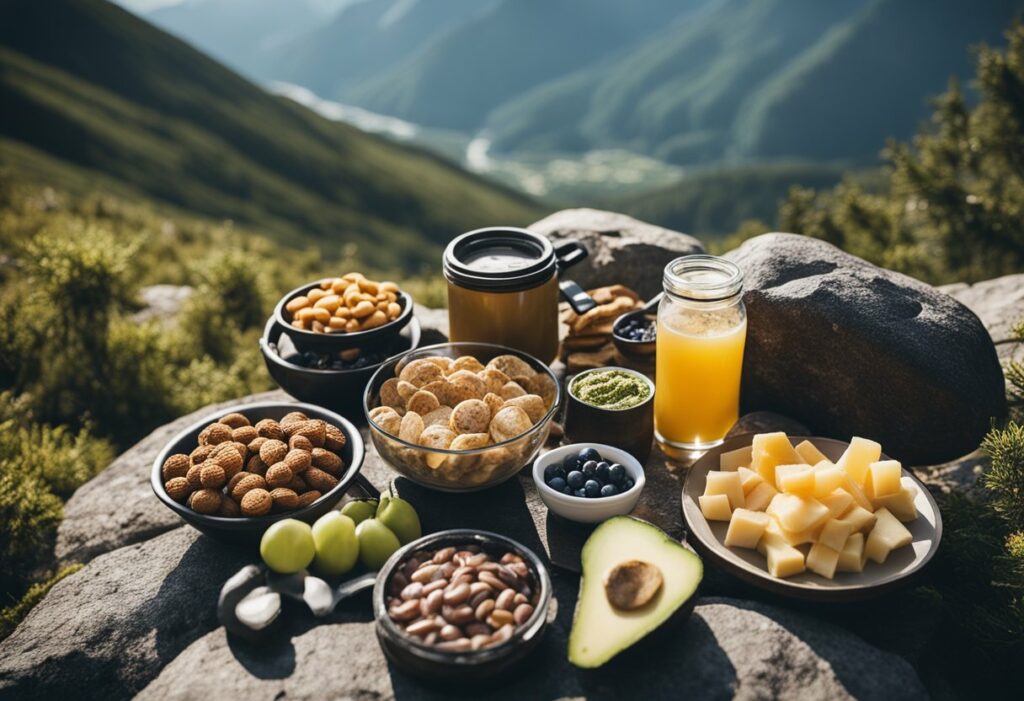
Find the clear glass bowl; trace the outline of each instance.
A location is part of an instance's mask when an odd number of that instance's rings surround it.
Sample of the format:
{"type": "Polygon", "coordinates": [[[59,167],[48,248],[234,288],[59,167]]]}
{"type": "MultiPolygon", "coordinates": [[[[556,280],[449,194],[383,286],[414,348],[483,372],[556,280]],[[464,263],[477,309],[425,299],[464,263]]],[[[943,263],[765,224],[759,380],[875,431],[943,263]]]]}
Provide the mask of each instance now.
{"type": "Polygon", "coordinates": [[[459,342],[424,347],[389,359],[377,371],[368,383],[364,397],[364,408],[371,439],[381,457],[398,472],[418,484],[443,491],[455,492],[480,490],[504,482],[532,462],[549,435],[550,423],[561,400],[561,386],[548,366],[526,353],[498,345],[467,342],[459,342]],[[554,396],[544,416],[527,431],[508,440],[471,450],[455,450],[424,447],[404,440],[387,432],[370,417],[370,411],[380,405],[380,389],[384,382],[393,377],[408,363],[416,359],[439,356],[455,359],[466,355],[475,357],[484,365],[497,356],[512,355],[524,361],[537,373],[546,378],[543,382],[553,388],[554,396]]]}

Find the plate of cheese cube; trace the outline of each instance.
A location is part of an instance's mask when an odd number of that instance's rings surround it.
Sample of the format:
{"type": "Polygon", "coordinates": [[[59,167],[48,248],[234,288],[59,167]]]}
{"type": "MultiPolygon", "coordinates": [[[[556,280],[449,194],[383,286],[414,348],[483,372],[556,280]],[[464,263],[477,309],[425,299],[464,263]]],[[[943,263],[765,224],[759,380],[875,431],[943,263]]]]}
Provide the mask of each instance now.
{"type": "Polygon", "coordinates": [[[897,461],[887,457],[877,442],[857,436],[846,442],[826,438],[794,437],[778,432],[739,436],[706,453],[688,471],[682,494],[682,509],[696,549],[742,579],[770,591],[799,598],[823,601],[850,601],[870,598],[900,585],[924,567],[937,550],[943,529],[938,506],[923,484],[897,461]]]}

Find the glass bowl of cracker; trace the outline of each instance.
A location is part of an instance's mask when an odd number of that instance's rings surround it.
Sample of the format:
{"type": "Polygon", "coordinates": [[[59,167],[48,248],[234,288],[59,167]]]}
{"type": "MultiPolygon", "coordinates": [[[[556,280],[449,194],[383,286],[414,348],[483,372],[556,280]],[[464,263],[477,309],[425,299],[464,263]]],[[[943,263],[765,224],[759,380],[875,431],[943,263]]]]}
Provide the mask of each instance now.
{"type": "Polygon", "coordinates": [[[397,471],[420,485],[443,491],[456,492],[481,490],[504,482],[532,461],[548,437],[550,424],[561,399],[561,386],[548,366],[528,354],[499,345],[463,342],[436,345],[422,348],[394,357],[384,363],[370,380],[363,399],[371,439],[381,457],[397,471]]]}

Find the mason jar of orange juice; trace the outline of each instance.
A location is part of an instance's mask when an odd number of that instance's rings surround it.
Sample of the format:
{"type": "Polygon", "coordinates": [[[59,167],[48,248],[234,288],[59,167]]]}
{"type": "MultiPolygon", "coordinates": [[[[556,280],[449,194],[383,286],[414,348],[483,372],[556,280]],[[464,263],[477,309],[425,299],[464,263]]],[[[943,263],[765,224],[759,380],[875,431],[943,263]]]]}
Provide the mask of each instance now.
{"type": "Polygon", "coordinates": [[[708,255],[691,255],[674,260],[665,267],[663,280],[664,294],[658,308],[656,343],[655,436],[663,450],[671,456],[683,451],[702,451],[719,444],[738,419],[741,374],[747,326],[745,308],[742,301],[743,275],[737,265],[725,259],[708,255]]]}

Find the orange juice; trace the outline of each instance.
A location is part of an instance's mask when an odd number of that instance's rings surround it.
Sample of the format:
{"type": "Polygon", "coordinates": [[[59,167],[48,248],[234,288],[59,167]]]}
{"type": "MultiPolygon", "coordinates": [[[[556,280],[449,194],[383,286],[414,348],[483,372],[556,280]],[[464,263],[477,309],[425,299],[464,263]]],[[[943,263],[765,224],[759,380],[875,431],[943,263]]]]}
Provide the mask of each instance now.
{"type": "Polygon", "coordinates": [[[739,417],[740,386],[747,325],[745,308],[742,299],[742,272],[733,262],[713,256],[696,255],[675,259],[665,268],[664,281],[665,293],[659,305],[656,341],[656,390],[654,403],[656,438],[668,455],[676,457],[676,451],[704,450],[720,443],[739,417]]]}
{"type": "Polygon", "coordinates": [[[740,319],[738,325],[732,325],[725,319],[709,322],[698,317],[679,315],[666,320],[659,319],[657,334],[655,416],[656,430],[665,441],[682,446],[696,446],[720,442],[738,419],[740,383],[746,332],[746,319],[740,319]]]}

